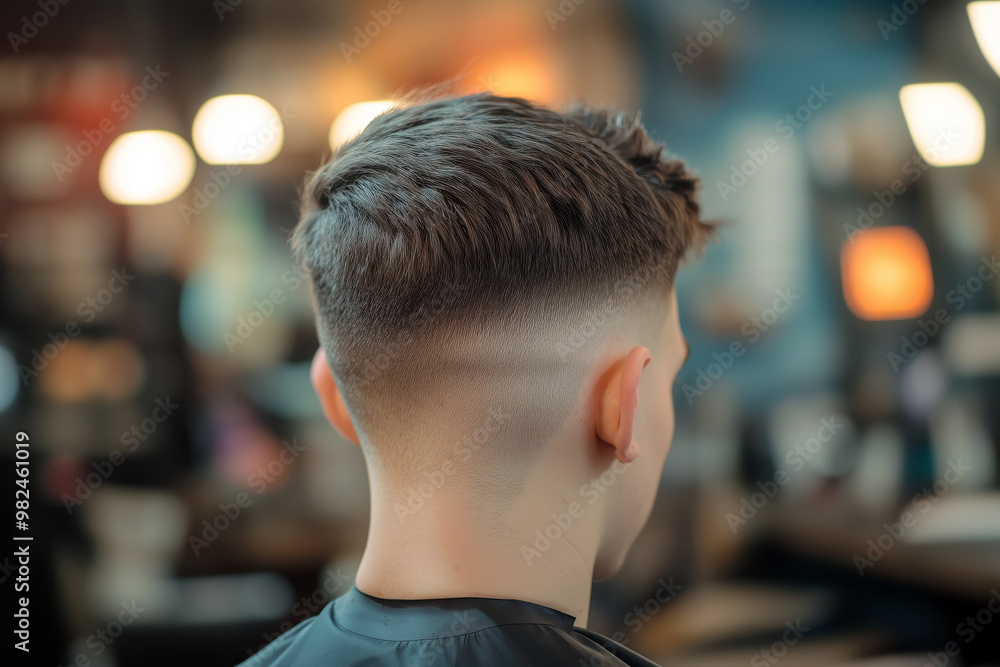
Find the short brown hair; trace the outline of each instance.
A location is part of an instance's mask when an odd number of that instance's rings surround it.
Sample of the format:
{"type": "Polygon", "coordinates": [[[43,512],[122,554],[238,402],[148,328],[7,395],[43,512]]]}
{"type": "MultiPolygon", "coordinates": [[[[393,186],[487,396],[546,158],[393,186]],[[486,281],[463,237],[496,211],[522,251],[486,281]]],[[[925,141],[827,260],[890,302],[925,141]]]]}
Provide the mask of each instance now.
{"type": "Polygon", "coordinates": [[[579,105],[561,114],[521,99],[484,93],[399,106],[376,118],[310,179],[303,193],[302,218],[293,235],[293,246],[310,276],[320,338],[345,401],[363,429],[377,420],[368,403],[399,380],[400,365],[417,364],[426,356],[410,354],[422,344],[431,346],[448,328],[472,321],[501,323],[533,304],[593,303],[617,284],[641,274],[648,289],[669,290],[683,254],[702,245],[713,228],[700,220],[695,194],[699,182],[680,160],[668,158],[635,118],[579,105]],[[379,354],[390,357],[391,374],[379,370],[379,354]]]}

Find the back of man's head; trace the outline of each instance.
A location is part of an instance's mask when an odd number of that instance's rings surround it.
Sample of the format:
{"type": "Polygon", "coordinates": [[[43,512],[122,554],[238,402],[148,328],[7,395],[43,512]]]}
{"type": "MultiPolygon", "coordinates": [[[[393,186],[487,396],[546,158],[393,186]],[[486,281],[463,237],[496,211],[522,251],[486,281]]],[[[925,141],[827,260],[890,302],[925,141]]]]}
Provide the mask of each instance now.
{"type": "Polygon", "coordinates": [[[640,125],[625,115],[576,107],[562,114],[516,99],[483,94],[408,103],[376,118],[309,181],[303,196],[303,216],[292,243],[310,275],[321,343],[370,465],[382,479],[400,482],[445,467],[449,475],[495,495],[515,493],[523,474],[570,415],[595,351],[624,327],[656,328],[663,322],[665,302],[683,254],[702,244],[710,228],[699,220],[695,178],[679,160],[668,159],[640,125]]]}

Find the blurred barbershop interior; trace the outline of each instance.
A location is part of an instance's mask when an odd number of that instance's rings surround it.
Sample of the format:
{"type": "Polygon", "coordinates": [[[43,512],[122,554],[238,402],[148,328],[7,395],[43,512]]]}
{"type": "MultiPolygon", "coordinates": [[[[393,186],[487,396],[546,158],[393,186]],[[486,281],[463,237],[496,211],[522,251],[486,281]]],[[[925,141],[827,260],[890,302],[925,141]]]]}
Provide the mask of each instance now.
{"type": "MultiPolygon", "coordinates": [[[[341,2],[208,0],[26,0],[0,7],[5,44],[0,59],[0,393],[4,470],[15,470],[14,433],[30,433],[33,664],[111,667],[236,664],[349,589],[367,536],[368,492],[363,457],[328,426],[308,379],[317,344],[305,275],[294,265],[288,245],[302,180],[403,91],[456,77],[461,91],[490,90],[562,108],[576,98],[637,113],[654,137],[700,172],[703,216],[723,223],[721,239],[678,275],[680,317],[692,354],[674,389],[677,429],[652,517],[618,576],[595,585],[589,627],[667,665],[1000,665],[1000,2],[720,0],[346,0],[341,2]]],[[[13,578],[12,560],[3,561],[0,579],[13,578]]]]}

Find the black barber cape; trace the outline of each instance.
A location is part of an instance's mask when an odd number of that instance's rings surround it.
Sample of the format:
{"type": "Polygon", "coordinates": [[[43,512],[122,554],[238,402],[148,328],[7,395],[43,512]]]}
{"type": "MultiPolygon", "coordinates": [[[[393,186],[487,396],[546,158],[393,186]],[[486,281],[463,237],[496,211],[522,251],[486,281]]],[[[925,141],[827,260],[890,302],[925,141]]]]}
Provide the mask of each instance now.
{"type": "Polygon", "coordinates": [[[387,600],[366,595],[353,586],[348,592],[328,604],[318,615],[299,623],[238,667],[341,667],[366,666],[416,667],[435,666],[489,667],[516,666],[618,667],[622,666],[657,667],[654,663],[622,645],[591,631],[574,627],[574,617],[541,605],[517,600],[466,598],[423,600],[387,600]]]}

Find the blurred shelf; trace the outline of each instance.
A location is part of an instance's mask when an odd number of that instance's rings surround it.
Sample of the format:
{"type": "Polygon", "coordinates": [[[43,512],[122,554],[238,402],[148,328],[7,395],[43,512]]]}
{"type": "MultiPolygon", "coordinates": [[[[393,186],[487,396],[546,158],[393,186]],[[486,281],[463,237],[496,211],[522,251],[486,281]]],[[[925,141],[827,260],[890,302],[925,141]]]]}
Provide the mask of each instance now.
{"type": "Polygon", "coordinates": [[[893,537],[884,524],[892,522],[871,523],[857,522],[849,524],[810,520],[792,512],[788,512],[778,517],[775,527],[778,539],[794,549],[849,568],[859,572],[859,577],[885,577],[977,600],[989,598],[991,588],[1000,585],[1000,541],[910,542],[893,537]]]}

